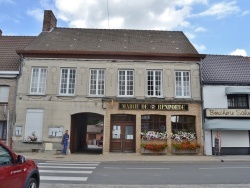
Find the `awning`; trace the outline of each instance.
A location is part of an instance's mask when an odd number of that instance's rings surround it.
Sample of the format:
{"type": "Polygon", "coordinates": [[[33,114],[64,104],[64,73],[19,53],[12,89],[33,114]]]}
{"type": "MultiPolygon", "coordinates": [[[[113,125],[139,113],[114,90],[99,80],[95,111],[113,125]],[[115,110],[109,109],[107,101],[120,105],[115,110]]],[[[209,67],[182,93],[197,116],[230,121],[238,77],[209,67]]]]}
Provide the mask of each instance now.
{"type": "Polygon", "coordinates": [[[207,119],[205,123],[205,130],[250,130],[250,119],[207,119]]]}
{"type": "Polygon", "coordinates": [[[226,87],[225,89],[225,93],[228,94],[250,94],[250,88],[235,87],[226,87]]]}

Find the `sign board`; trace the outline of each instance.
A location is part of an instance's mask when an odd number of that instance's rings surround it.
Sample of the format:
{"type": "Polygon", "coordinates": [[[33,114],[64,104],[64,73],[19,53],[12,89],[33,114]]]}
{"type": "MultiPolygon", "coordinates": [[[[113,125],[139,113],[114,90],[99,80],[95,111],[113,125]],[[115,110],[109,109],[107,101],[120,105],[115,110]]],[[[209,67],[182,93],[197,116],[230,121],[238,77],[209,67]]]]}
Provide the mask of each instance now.
{"type": "Polygon", "coordinates": [[[157,104],[139,103],[119,103],[119,110],[155,110],[172,111],[187,111],[188,109],[188,104],[157,104]]]}
{"type": "Polygon", "coordinates": [[[249,117],[250,119],[250,109],[206,109],[206,117],[249,117]]]}

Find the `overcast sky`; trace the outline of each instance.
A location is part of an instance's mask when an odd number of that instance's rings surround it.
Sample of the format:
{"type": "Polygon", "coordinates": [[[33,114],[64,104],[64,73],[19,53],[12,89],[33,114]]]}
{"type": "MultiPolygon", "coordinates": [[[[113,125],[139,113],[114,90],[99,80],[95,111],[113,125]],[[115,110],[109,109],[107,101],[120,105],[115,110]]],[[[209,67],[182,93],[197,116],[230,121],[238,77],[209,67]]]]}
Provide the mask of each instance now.
{"type": "Polygon", "coordinates": [[[183,31],[199,52],[203,54],[209,54],[238,55],[249,56],[250,52],[250,1],[248,0],[0,0],[0,28],[3,32],[3,35],[37,35],[41,32],[44,10],[53,10],[58,21],[57,27],[95,28],[114,29],[133,29],[160,30],[183,31]]]}

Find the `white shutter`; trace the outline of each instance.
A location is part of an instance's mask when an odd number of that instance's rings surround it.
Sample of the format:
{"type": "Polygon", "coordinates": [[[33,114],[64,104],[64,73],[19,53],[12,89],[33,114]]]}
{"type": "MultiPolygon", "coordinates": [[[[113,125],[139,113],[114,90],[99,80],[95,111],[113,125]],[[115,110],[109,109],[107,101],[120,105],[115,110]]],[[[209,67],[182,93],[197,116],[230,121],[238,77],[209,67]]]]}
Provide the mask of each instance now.
{"type": "Polygon", "coordinates": [[[31,136],[34,131],[37,137],[38,138],[37,141],[42,141],[43,131],[43,124],[44,110],[42,109],[28,109],[27,112],[26,117],[25,134],[25,140],[29,137],[27,136],[31,136]]]}
{"type": "Polygon", "coordinates": [[[9,87],[7,86],[0,86],[0,102],[4,102],[8,103],[9,93],[9,87]]]}

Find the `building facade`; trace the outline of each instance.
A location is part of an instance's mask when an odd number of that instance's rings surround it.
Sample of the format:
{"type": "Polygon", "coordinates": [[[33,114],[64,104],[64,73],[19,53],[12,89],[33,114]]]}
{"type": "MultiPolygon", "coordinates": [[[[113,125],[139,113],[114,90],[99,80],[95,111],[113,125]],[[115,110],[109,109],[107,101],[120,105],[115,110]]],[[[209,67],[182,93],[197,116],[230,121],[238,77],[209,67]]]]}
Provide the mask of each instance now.
{"type": "Polygon", "coordinates": [[[27,36],[3,36],[0,29],[0,140],[6,142],[12,148],[12,136],[14,132],[13,128],[15,121],[15,110],[17,86],[17,80],[20,72],[19,67],[20,57],[17,55],[16,50],[20,50],[26,47],[35,37],[27,36]]]}
{"type": "MultiPolygon", "coordinates": [[[[33,43],[23,50],[19,50],[18,54],[23,57],[23,73],[19,80],[17,98],[17,117],[16,126],[20,126],[23,132],[22,136],[13,138],[16,149],[30,149],[30,140],[34,135],[38,138],[33,144],[53,143],[54,148],[60,147],[61,136],[66,129],[70,131],[70,149],[72,153],[83,151],[87,145],[87,125],[103,123],[103,155],[112,152],[131,152],[140,153],[141,137],[141,131],[152,131],[167,132],[169,136],[168,143],[171,148],[171,132],[181,130],[196,132],[198,142],[202,145],[202,118],[200,76],[199,72],[200,62],[204,55],[200,55],[182,32],[126,30],[82,29],[60,28],[54,26],[54,28],[44,30],[33,43]]],[[[45,11],[46,18],[55,19],[52,12],[45,11]]]]}
{"type": "Polygon", "coordinates": [[[210,155],[214,154],[215,144],[214,140],[217,131],[219,131],[221,136],[221,155],[250,155],[250,111],[249,107],[250,101],[250,61],[246,57],[238,56],[207,55],[205,59],[202,62],[202,73],[203,93],[204,121],[205,153],[206,155],[210,155]]]}

